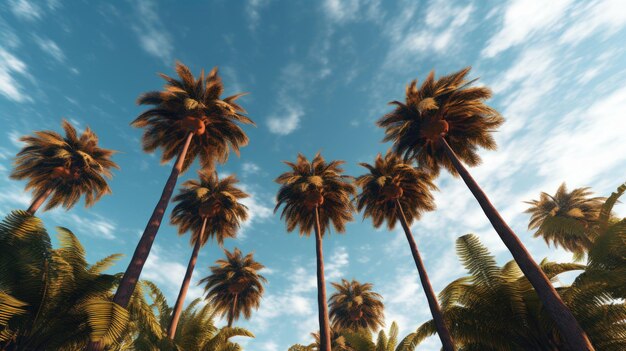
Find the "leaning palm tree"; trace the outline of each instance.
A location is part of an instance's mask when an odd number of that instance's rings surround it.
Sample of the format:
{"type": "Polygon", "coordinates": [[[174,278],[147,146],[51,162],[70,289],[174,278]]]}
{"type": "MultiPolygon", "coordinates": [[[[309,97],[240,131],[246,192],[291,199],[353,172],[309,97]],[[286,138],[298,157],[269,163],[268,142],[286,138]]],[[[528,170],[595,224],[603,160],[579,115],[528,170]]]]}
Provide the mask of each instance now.
{"type": "Polygon", "coordinates": [[[215,161],[223,163],[227,160],[230,148],[238,154],[240,147],[248,144],[248,139],[238,123],[255,124],[243,114],[244,109],[234,101],[244,94],[238,94],[222,99],[223,85],[215,67],[205,78],[204,72],[196,79],[187,67],[178,61],[175,68],[180,79],[176,79],[160,74],[167,82],[163,91],[154,91],[143,94],[138,99],[138,105],[154,105],[135,119],[131,124],[135,127],[145,128],[143,139],[143,150],[150,153],[161,147],[163,151],[161,160],[164,164],[176,157],[171,173],[166,183],[161,196],[150,218],[122,279],[113,301],[123,307],[127,305],[150,251],[180,173],[188,169],[198,156],[202,168],[212,168],[215,161]]]}
{"type": "Polygon", "coordinates": [[[200,281],[199,284],[204,284],[204,290],[208,301],[222,317],[226,315],[228,327],[232,327],[233,322],[239,319],[242,314],[247,319],[251,318],[252,310],[259,308],[261,299],[264,292],[263,284],[267,281],[258,271],[265,267],[254,259],[252,252],[244,256],[239,249],[235,248],[232,253],[225,249],[226,259],[220,259],[216,261],[217,265],[210,267],[211,274],[200,281]]]}
{"type": "Polygon", "coordinates": [[[592,193],[588,187],[575,189],[568,193],[565,183],[559,186],[556,194],[552,195],[542,192],[539,199],[526,202],[532,206],[524,212],[531,214],[528,229],[536,229],[534,236],[543,238],[548,244],[552,243],[556,247],[560,246],[573,253],[576,260],[581,260],[591,247],[594,239],[594,227],[597,221],[599,213],[605,198],[599,197],[589,197],[592,193]]]}
{"type": "Polygon", "coordinates": [[[43,210],[48,210],[58,206],[70,209],[78,202],[81,196],[85,195],[85,206],[90,207],[104,195],[112,193],[105,178],[111,178],[111,168],[119,169],[118,165],[112,161],[111,156],[116,152],[98,147],[98,136],[88,127],[80,135],[68,121],[62,120],[62,126],[65,132],[65,137],[53,131],[36,131],[33,136],[24,136],[20,140],[26,144],[18,153],[15,160],[15,167],[11,174],[11,178],[19,180],[28,179],[26,190],[33,190],[33,200],[27,211],[33,215],[49,197],[50,199],[43,210]]]}
{"type": "Polygon", "coordinates": [[[355,280],[349,281],[342,279],[341,283],[331,283],[336,290],[331,296],[329,300],[329,316],[332,321],[332,328],[339,330],[346,329],[356,331],[360,329],[366,329],[374,331],[384,326],[384,306],[382,300],[382,296],[372,290],[374,284],[368,283],[362,284],[355,280]]]}
{"type": "Polygon", "coordinates": [[[296,162],[285,162],[292,170],[282,174],[276,180],[281,186],[278,192],[275,212],[284,205],[281,215],[286,221],[288,233],[299,227],[300,234],[308,236],[314,230],[316,241],[316,250],[319,322],[321,337],[321,351],[330,351],[330,328],[326,298],[322,241],[322,237],[330,228],[331,223],[338,232],[343,232],[345,228],[345,223],[352,220],[354,208],[350,198],[356,194],[355,186],[351,183],[352,177],[344,175],[341,166],[344,161],[332,161],[327,163],[322,156],[318,153],[310,163],[303,155],[299,154],[296,162]]]}
{"type": "Polygon", "coordinates": [[[534,260],[514,232],[503,219],[462,163],[466,163],[470,166],[477,166],[481,160],[477,152],[478,147],[494,150],[497,146],[492,134],[504,121],[498,112],[483,102],[491,96],[489,88],[469,86],[475,81],[469,81],[465,78],[470,71],[470,67],[436,80],[432,71],[419,88],[415,80],[406,88],[406,102],[392,101],[396,108],[377,122],[379,126],[385,128],[385,141],[392,141],[395,152],[404,156],[405,160],[416,159],[421,167],[437,174],[442,166],[454,176],[460,175],[477,200],[492,225],[514,258],[537,292],[545,307],[559,327],[560,332],[564,335],[570,348],[574,350],[593,350],[591,343],[572,313],[565,305],[545,274],[534,260]]]}
{"type": "Polygon", "coordinates": [[[184,183],[178,195],[172,200],[177,203],[171,214],[171,221],[173,225],[177,225],[179,236],[191,230],[191,242],[193,249],[179,294],[175,304],[171,321],[168,331],[169,338],[173,339],[176,332],[176,327],[182,311],[184,301],[198,256],[199,249],[207,243],[209,239],[215,239],[221,247],[226,238],[234,238],[241,223],[248,218],[247,207],[238,201],[249,196],[234,185],[239,182],[233,174],[219,181],[216,171],[199,171],[199,180],[190,180],[184,183]]]}
{"type": "Polygon", "coordinates": [[[359,211],[364,210],[364,217],[371,217],[375,228],[380,227],[386,220],[388,228],[392,230],[399,221],[403,227],[428,303],[432,315],[437,325],[437,331],[445,350],[454,350],[454,343],[447,328],[433,289],[429,279],[416,243],[410,229],[410,224],[421,217],[423,212],[435,210],[435,205],[432,191],[437,189],[433,183],[431,175],[421,170],[416,169],[409,164],[402,161],[400,157],[389,151],[384,157],[378,153],[374,164],[361,163],[369,172],[357,178],[356,183],[362,190],[357,199],[357,207],[359,211]]]}

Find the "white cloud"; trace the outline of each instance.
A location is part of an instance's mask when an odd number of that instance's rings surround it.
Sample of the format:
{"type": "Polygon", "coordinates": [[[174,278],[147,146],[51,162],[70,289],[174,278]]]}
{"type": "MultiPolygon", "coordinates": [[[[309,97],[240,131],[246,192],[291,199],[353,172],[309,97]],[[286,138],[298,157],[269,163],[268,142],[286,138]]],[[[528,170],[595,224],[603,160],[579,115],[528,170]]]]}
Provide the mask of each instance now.
{"type": "Polygon", "coordinates": [[[62,225],[67,227],[75,233],[83,234],[91,237],[95,237],[108,240],[112,240],[116,239],[115,232],[118,225],[109,218],[107,218],[92,212],[88,214],[83,214],[79,215],[74,212],[70,212],[59,208],[55,208],[49,212],[50,215],[54,220],[62,225]]]}
{"type": "Polygon", "coordinates": [[[240,184],[240,188],[250,196],[241,200],[241,203],[248,207],[248,217],[247,221],[243,223],[239,232],[238,233],[238,238],[245,238],[245,233],[253,224],[265,221],[273,216],[273,207],[269,205],[267,200],[263,200],[259,194],[251,187],[244,184],[240,184]]]}
{"type": "Polygon", "coordinates": [[[352,19],[356,16],[360,6],[360,0],[324,0],[323,7],[324,11],[328,17],[335,21],[339,22],[346,21],[352,19]]]}
{"type": "Polygon", "coordinates": [[[31,21],[39,19],[42,17],[42,11],[38,5],[30,1],[26,0],[10,0],[9,3],[11,10],[16,17],[26,20],[31,21]]]}
{"type": "Polygon", "coordinates": [[[463,34],[467,30],[468,22],[474,10],[473,5],[455,6],[446,1],[432,1],[427,11],[425,25],[416,19],[420,14],[416,5],[404,8],[406,10],[391,22],[395,23],[387,28],[387,34],[391,39],[389,52],[385,60],[384,67],[389,68],[394,67],[398,70],[410,66],[416,54],[430,53],[441,54],[455,49],[463,34]]]}
{"type": "Polygon", "coordinates": [[[250,30],[254,31],[258,25],[260,20],[260,15],[259,11],[265,6],[269,4],[270,0],[248,0],[246,7],[246,13],[248,17],[249,21],[248,25],[250,30]]]}
{"type": "Polygon", "coordinates": [[[299,127],[300,121],[304,114],[302,107],[296,104],[290,104],[288,105],[282,105],[283,109],[276,114],[268,118],[268,127],[271,133],[282,135],[287,135],[295,131],[299,127]]]}
{"type": "Polygon", "coordinates": [[[327,282],[338,280],[345,277],[345,270],[349,264],[349,254],[346,247],[340,246],[335,249],[331,256],[325,258],[325,277],[327,282]]]}
{"type": "Polygon", "coordinates": [[[242,164],[242,172],[244,177],[252,175],[258,174],[261,172],[261,168],[256,164],[251,162],[246,162],[242,164]]]}
{"type": "Polygon", "coordinates": [[[157,12],[157,4],[150,0],[141,0],[136,2],[137,6],[137,12],[138,24],[133,27],[135,32],[138,37],[141,47],[148,53],[162,60],[165,64],[169,64],[171,60],[173,51],[173,45],[171,35],[164,27],[162,21],[157,12]]]}
{"type": "Polygon", "coordinates": [[[16,80],[15,75],[16,74],[28,77],[27,67],[25,63],[4,49],[0,48],[0,94],[11,100],[18,102],[22,102],[31,101],[30,97],[26,96],[20,83],[16,80]]]}
{"type": "Polygon", "coordinates": [[[65,55],[58,45],[53,41],[49,39],[42,38],[38,36],[33,36],[36,42],[40,49],[49,55],[57,61],[61,63],[65,61],[65,55]]]}
{"type": "Polygon", "coordinates": [[[554,0],[550,1],[532,0],[513,0],[509,4],[505,11],[502,29],[491,38],[483,51],[483,55],[487,57],[493,57],[505,50],[511,47],[524,42],[536,33],[552,29],[552,27],[558,26],[572,0],[554,0]]]}
{"type": "Polygon", "coordinates": [[[573,23],[561,36],[561,41],[565,43],[576,44],[593,35],[599,33],[605,37],[618,31],[626,25],[626,10],[624,2],[620,0],[601,0],[595,1],[583,2],[581,6],[577,9],[573,23]]]}

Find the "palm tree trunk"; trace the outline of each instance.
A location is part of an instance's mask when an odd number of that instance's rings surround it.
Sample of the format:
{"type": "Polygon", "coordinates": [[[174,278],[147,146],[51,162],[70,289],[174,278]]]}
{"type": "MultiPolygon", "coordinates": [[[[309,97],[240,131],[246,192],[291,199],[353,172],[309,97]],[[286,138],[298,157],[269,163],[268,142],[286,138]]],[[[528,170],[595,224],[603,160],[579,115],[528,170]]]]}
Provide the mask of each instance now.
{"type": "Polygon", "coordinates": [[[190,283],[191,279],[196,263],[200,247],[201,248],[203,236],[205,231],[208,218],[204,217],[200,232],[194,246],[188,265],[186,272],[173,312],[173,314],[170,325],[168,329],[168,338],[173,340],[175,336],[177,327],[183,307],[184,302],[190,283]]]}
{"type": "Polygon", "coordinates": [[[318,301],[318,314],[320,330],[320,351],[331,351],[330,327],[327,303],[324,270],[323,250],[322,243],[322,235],[321,231],[318,206],[315,209],[315,223],[316,247],[317,271],[318,301]]]}
{"type": "Polygon", "coordinates": [[[516,262],[536,291],[545,308],[554,321],[561,334],[568,349],[573,351],[594,350],[592,344],[574,316],[561,299],[545,274],[537,264],[516,235],[503,219],[482,190],[460,161],[443,136],[441,142],[447,155],[478,202],[495,230],[514,258],[516,262]]]}
{"type": "Polygon", "coordinates": [[[52,188],[47,189],[44,193],[39,196],[35,198],[27,210],[31,215],[34,215],[39,208],[46,200],[52,192],[54,188],[50,187],[52,188]]]}
{"type": "MultiPolygon", "coordinates": [[[[131,296],[134,291],[144,265],[148,257],[153,243],[174,190],[185,159],[186,154],[193,136],[193,132],[190,132],[179,155],[163,190],[161,197],[154,210],[150,218],[128,266],[121,280],[116,293],[113,298],[113,302],[125,308],[128,306],[131,296]]],[[[90,341],[86,348],[87,351],[102,351],[104,347],[103,344],[90,341]]]]}
{"type": "Polygon", "coordinates": [[[442,343],[444,351],[454,351],[455,347],[450,333],[445,324],[444,318],[429,279],[415,241],[408,224],[403,210],[400,201],[396,198],[396,208],[399,215],[399,218],[409,244],[419,275],[421,284],[426,295],[429,306],[437,331],[437,333],[442,343]]]}
{"type": "Polygon", "coordinates": [[[238,293],[236,293],[234,297],[234,300],[231,306],[230,314],[229,314],[228,318],[228,322],[227,326],[230,328],[231,328],[233,323],[235,314],[236,308],[238,301],[238,293]]]}

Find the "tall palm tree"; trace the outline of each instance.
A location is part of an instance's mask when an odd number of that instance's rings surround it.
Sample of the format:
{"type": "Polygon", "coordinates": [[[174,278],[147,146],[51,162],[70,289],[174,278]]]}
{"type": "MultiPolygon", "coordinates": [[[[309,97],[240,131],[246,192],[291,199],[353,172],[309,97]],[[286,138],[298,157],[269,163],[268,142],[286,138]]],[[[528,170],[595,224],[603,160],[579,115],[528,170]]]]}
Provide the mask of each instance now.
{"type": "Polygon", "coordinates": [[[373,291],[373,284],[369,283],[362,284],[355,280],[349,281],[342,279],[341,283],[330,283],[337,291],[330,296],[329,303],[329,316],[332,321],[332,328],[339,330],[346,329],[356,331],[360,329],[367,329],[374,331],[384,326],[384,307],[381,295],[373,291]]]}
{"type": "MultiPolygon", "coordinates": [[[[332,336],[332,347],[333,351],[412,351],[416,348],[413,344],[415,337],[415,333],[410,334],[399,342],[398,341],[399,328],[395,322],[393,322],[387,334],[384,330],[380,330],[377,336],[372,334],[369,330],[361,329],[357,331],[345,330],[331,332],[332,336]]],[[[315,340],[314,342],[306,346],[299,344],[293,345],[288,351],[319,351],[319,333],[311,333],[315,340]]]]}
{"type": "Polygon", "coordinates": [[[352,177],[344,175],[341,166],[344,162],[335,160],[327,163],[319,152],[310,163],[302,154],[298,155],[296,162],[285,162],[292,170],[280,175],[275,181],[281,186],[278,192],[276,205],[274,212],[284,205],[281,215],[281,219],[285,219],[289,233],[299,226],[300,234],[308,236],[314,230],[316,239],[317,282],[318,290],[318,314],[321,337],[321,351],[330,351],[330,328],[326,298],[322,237],[330,228],[331,222],[337,232],[343,232],[345,228],[345,223],[352,220],[354,208],[350,198],[356,194],[356,188],[352,183],[352,177]]]}
{"type": "Polygon", "coordinates": [[[386,221],[388,227],[391,231],[399,220],[403,227],[428,303],[432,315],[437,325],[437,331],[445,350],[454,350],[454,343],[447,328],[433,289],[429,279],[416,243],[410,229],[410,224],[421,217],[423,212],[435,210],[435,205],[432,191],[437,189],[433,183],[431,175],[421,170],[416,169],[409,164],[402,161],[400,157],[388,151],[385,156],[378,154],[374,164],[361,163],[369,172],[357,178],[356,183],[362,190],[357,199],[357,207],[359,211],[364,210],[364,217],[371,217],[375,228],[379,227],[386,221]]]}
{"type": "Polygon", "coordinates": [[[88,126],[80,136],[75,128],[67,121],[63,119],[62,126],[65,132],[65,137],[53,131],[37,131],[31,136],[24,136],[20,140],[26,144],[18,153],[14,162],[15,167],[11,174],[11,178],[19,180],[28,179],[26,190],[33,190],[33,200],[27,211],[33,215],[48,198],[51,198],[43,210],[48,210],[58,206],[70,209],[78,202],[81,196],[85,195],[85,203],[87,207],[91,206],[100,199],[103,195],[112,193],[105,178],[111,178],[111,168],[119,169],[118,165],[112,161],[111,157],[115,151],[98,147],[98,137],[88,126]]]}
{"type": "Polygon", "coordinates": [[[504,121],[498,112],[483,102],[491,96],[491,92],[488,88],[471,86],[473,82],[465,79],[470,70],[469,67],[450,75],[435,79],[432,71],[418,89],[415,80],[406,88],[406,102],[392,101],[396,108],[377,122],[379,126],[385,128],[385,141],[392,141],[395,152],[404,156],[405,160],[416,159],[421,167],[437,174],[442,166],[454,176],[460,175],[477,200],[495,230],[535,289],[545,307],[559,327],[571,350],[594,350],[592,345],[572,313],[565,305],[546,275],[534,260],[514,232],[503,219],[462,163],[466,163],[470,166],[477,166],[481,160],[477,152],[478,147],[494,150],[497,146],[492,134],[504,121]]]}
{"type": "Polygon", "coordinates": [[[532,206],[524,212],[531,214],[528,229],[536,229],[534,237],[542,237],[548,244],[552,243],[557,247],[561,246],[568,251],[572,252],[576,260],[581,260],[592,245],[594,238],[594,227],[597,221],[599,213],[605,198],[599,197],[589,197],[592,193],[588,187],[578,188],[568,192],[565,183],[561,183],[554,196],[544,192],[540,194],[539,200],[533,200],[526,202],[532,206]]]}
{"type": "Polygon", "coordinates": [[[225,238],[234,238],[241,223],[248,218],[247,207],[238,201],[249,196],[234,185],[239,182],[233,174],[219,181],[216,171],[199,171],[199,180],[190,180],[184,183],[178,195],[172,200],[177,203],[171,214],[171,221],[173,225],[177,225],[179,236],[191,230],[191,242],[193,249],[179,294],[175,304],[171,321],[168,331],[168,337],[173,339],[176,332],[176,327],[182,311],[184,301],[198,256],[199,249],[207,243],[209,239],[215,239],[221,247],[225,238]]]}
{"type": "Polygon", "coordinates": [[[255,124],[244,114],[245,110],[234,101],[244,94],[238,94],[222,99],[223,85],[216,67],[205,77],[203,71],[197,80],[184,64],[176,62],[176,70],[179,80],[160,73],[167,82],[163,90],[149,92],[140,96],[137,101],[139,105],[154,105],[131,122],[134,127],[145,128],[142,142],[144,151],[152,152],[159,148],[163,150],[161,161],[165,163],[176,157],[171,173],[166,183],[161,196],[150,218],[123,277],[113,301],[123,307],[127,305],[145,263],[178,179],[179,174],[189,168],[195,159],[199,156],[201,167],[211,169],[216,161],[223,163],[227,160],[230,148],[238,154],[241,146],[247,145],[248,139],[238,123],[247,124],[255,124]]]}
{"type": "MultiPolygon", "coordinates": [[[[514,261],[510,261],[502,267],[498,266],[494,258],[475,236],[469,234],[458,238],[457,243],[458,254],[470,275],[451,282],[440,294],[444,313],[451,322],[451,332],[464,350],[541,350],[549,351],[567,349],[561,334],[553,321],[542,308],[535,292],[514,261]]],[[[622,303],[617,303],[602,291],[601,285],[582,281],[577,278],[572,286],[561,286],[559,291],[599,350],[623,350],[626,346],[625,327],[623,322],[626,317],[626,306],[622,303]]],[[[573,263],[558,263],[542,260],[541,267],[551,280],[557,280],[560,274],[586,268],[582,265],[573,263]]],[[[433,320],[420,326],[409,338],[409,344],[414,347],[427,337],[435,332],[433,320]]]]}
{"type": "Polygon", "coordinates": [[[259,308],[261,299],[264,292],[263,284],[267,280],[258,272],[265,266],[254,260],[253,253],[249,253],[245,257],[239,249],[235,248],[233,252],[224,250],[227,259],[220,259],[216,261],[217,265],[210,267],[211,274],[201,280],[199,284],[204,284],[204,290],[208,301],[221,316],[227,316],[228,327],[232,327],[233,322],[239,319],[242,314],[247,319],[251,318],[252,310],[259,308]]]}

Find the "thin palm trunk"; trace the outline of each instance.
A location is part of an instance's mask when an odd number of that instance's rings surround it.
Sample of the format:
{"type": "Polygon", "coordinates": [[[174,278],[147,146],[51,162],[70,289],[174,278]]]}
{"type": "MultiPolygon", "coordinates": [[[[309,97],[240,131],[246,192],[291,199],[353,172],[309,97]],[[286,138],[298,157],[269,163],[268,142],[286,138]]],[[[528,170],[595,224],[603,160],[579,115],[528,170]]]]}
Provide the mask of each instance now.
{"type": "Polygon", "coordinates": [[[168,329],[168,338],[173,340],[175,336],[177,327],[183,307],[184,302],[190,283],[202,242],[202,238],[205,231],[208,218],[204,217],[200,232],[194,246],[188,265],[185,276],[178,295],[173,312],[173,314],[170,325],[168,329]]]}
{"type": "Polygon", "coordinates": [[[51,188],[47,189],[44,193],[39,196],[35,198],[27,210],[31,215],[34,215],[36,212],[40,207],[46,200],[49,197],[53,190],[52,186],[51,188]]]}
{"type": "Polygon", "coordinates": [[[235,312],[237,307],[238,299],[238,293],[235,293],[234,299],[232,304],[230,313],[228,317],[228,323],[227,325],[229,328],[232,327],[233,322],[234,320],[235,312]]]}
{"type": "Polygon", "coordinates": [[[537,293],[547,311],[554,321],[561,334],[568,349],[573,351],[594,350],[592,344],[574,316],[564,303],[545,274],[537,264],[516,235],[503,219],[482,190],[460,161],[443,136],[441,142],[447,155],[478,202],[495,230],[511,253],[518,265],[537,293]]]}
{"type": "MultiPolygon", "coordinates": [[[[173,167],[170,175],[163,190],[161,197],[154,210],[150,218],[128,266],[121,280],[113,300],[117,304],[126,308],[134,291],[144,265],[148,257],[155,238],[175,187],[184,162],[185,157],[193,136],[193,132],[190,132],[187,136],[183,147],[173,167]]],[[[87,351],[102,351],[104,347],[103,343],[90,341],[86,348],[87,351]]]]}
{"type": "Polygon", "coordinates": [[[317,274],[318,296],[318,312],[320,331],[320,351],[331,351],[330,328],[328,309],[327,304],[324,271],[323,249],[322,244],[322,236],[319,217],[319,210],[317,206],[315,209],[315,226],[316,244],[317,274]]]}
{"type": "Polygon", "coordinates": [[[454,351],[455,347],[450,333],[445,324],[444,318],[439,305],[434,291],[432,287],[422,260],[416,243],[410,229],[400,202],[396,199],[396,208],[398,212],[400,221],[403,228],[411,250],[419,275],[420,281],[426,295],[428,303],[437,331],[437,333],[442,343],[444,351],[454,351]]]}

